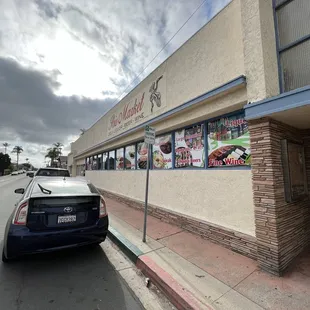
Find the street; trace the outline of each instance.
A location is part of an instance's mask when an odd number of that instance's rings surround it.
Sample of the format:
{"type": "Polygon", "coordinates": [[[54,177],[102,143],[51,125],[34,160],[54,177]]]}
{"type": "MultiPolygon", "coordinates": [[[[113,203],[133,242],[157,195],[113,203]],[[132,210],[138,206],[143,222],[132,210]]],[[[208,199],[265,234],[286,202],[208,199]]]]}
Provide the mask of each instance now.
{"type": "MultiPolygon", "coordinates": [[[[110,262],[106,254],[108,248],[112,250],[111,242],[107,240],[100,246],[96,246],[70,250],[49,254],[30,256],[8,264],[0,263],[0,308],[5,310],[66,309],[86,310],[117,309],[144,309],[138,301],[110,262]]],[[[31,179],[24,174],[17,176],[6,176],[0,178],[0,191],[1,195],[0,208],[0,227],[1,253],[3,234],[6,222],[13,209],[18,196],[13,189],[26,186],[31,179]]],[[[118,253],[114,254],[115,249],[108,255],[121,255],[118,253]]]]}

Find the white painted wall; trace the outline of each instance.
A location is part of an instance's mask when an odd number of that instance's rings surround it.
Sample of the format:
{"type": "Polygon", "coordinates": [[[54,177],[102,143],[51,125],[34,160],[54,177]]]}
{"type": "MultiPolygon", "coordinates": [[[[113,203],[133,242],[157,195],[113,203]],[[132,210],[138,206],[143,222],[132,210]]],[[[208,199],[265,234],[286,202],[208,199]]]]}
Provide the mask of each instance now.
{"type": "MultiPolygon", "coordinates": [[[[150,204],[200,219],[250,235],[255,237],[254,208],[252,191],[251,170],[209,170],[182,170],[160,171],[150,171],[150,185],[149,200],[150,204]]],[[[86,171],[86,178],[92,181],[97,187],[141,201],[144,201],[145,189],[145,171],[136,170],[138,171],[86,171]]]]}

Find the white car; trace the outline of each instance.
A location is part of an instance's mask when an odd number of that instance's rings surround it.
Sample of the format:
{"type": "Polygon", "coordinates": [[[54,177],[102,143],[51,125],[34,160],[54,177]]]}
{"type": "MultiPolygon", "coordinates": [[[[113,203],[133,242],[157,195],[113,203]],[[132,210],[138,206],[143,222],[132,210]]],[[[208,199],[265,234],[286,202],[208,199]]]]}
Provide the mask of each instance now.
{"type": "Polygon", "coordinates": [[[18,175],[20,173],[17,171],[13,171],[11,174],[11,176],[18,175]]]}

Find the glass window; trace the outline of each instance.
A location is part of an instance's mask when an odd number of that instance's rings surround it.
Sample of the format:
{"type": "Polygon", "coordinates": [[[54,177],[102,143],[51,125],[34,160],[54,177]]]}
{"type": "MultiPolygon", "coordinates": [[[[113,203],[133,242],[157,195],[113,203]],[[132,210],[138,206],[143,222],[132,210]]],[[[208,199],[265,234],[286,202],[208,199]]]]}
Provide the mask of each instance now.
{"type": "Polygon", "coordinates": [[[89,170],[94,170],[92,169],[93,165],[93,158],[91,155],[89,158],[89,170]]]}
{"type": "Polygon", "coordinates": [[[97,170],[97,155],[96,155],[94,156],[93,157],[92,170],[97,170]]]}
{"type": "Polygon", "coordinates": [[[88,156],[86,159],[86,170],[90,170],[90,159],[88,156]]]}
{"type": "Polygon", "coordinates": [[[176,131],[175,136],[175,168],[191,168],[189,167],[204,168],[205,166],[204,138],[204,128],[203,123],[199,125],[194,126],[178,131],[176,131]]]}
{"type": "Polygon", "coordinates": [[[247,123],[244,118],[244,114],[240,114],[234,116],[224,117],[208,123],[208,167],[233,166],[250,165],[251,158],[250,143],[250,138],[247,123]]]}
{"type": "Polygon", "coordinates": [[[125,148],[125,169],[135,169],[135,155],[136,157],[135,150],[135,145],[130,145],[125,148]]]}
{"type": "Polygon", "coordinates": [[[279,35],[280,47],[283,47],[292,43],[296,41],[301,38],[310,34],[310,5],[309,0],[296,0],[290,2],[283,7],[277,10],[277,16],[279,35]]]}
{"type": "Polygon", "coordinates": [[[98,160],[97,165],[97,170],[102,170],[102,154],[99,154],[98,157],[97,162],[98,160]]]}
{"type": "Polygon", "coordinates": [[[173,135],[169,134],[168,135],[160,136],[161,137],[156,137],[155,142],[153,146],[153,168],[156,169],[172,169],[172,136],[173,135]]]}
{"type": "Polygon", "coordinates": [[[146,169],[147,167],[147,162],[148,150],[148,146],[146,143],[142,142],[141,142],[137,144],[137,168],[140,169],[146,169]]]}
{"type": "Polygon", "coordinates": [[[109,157],[108,159],[109,163],[108,168],[109,166],[109,170],[115,170],[115,151],[110,151],[109,153],[109,157]]]}
{"type": "Polygon", "coordinates": [[[123,170],[124,168],[124,148],[119,148],[121,149],[117,149],[116,154],[116,170],[123,170]]]}
{"type": "Polygon", "coordinates": [[[103,152],[102,159],[102,168],[103,170],[107,170],[108,168],[108,154],[106,151],[104,154],[103,152]]]}

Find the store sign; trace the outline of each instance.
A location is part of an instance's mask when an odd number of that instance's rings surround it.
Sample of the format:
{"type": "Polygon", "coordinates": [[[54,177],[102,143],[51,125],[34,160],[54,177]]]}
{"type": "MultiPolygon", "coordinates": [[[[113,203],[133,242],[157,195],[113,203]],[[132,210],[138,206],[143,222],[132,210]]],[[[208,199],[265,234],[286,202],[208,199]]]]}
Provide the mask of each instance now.
{"type": "Polygon", "coordinates": [[[159,110],[163,109],[166,105],[166,84],[165,75],[160,75],[155,81],[141,92],[132,100],[123,104],[119,104],[111,110],[112,115],[110,117],[108,121],[108,137],[115,135],[121,132],[129,129],[150,118],[153,114],[159,110]]]}
{"type": "Polygon", "coordinates": [[[251,161],[250,140],[248,126],[243,114],[221,118],[208,123],[208,167],[233,166],[250,165],[251,161]]]}

